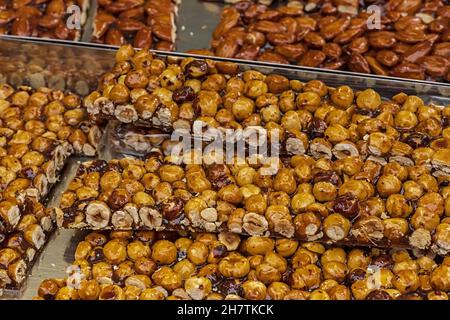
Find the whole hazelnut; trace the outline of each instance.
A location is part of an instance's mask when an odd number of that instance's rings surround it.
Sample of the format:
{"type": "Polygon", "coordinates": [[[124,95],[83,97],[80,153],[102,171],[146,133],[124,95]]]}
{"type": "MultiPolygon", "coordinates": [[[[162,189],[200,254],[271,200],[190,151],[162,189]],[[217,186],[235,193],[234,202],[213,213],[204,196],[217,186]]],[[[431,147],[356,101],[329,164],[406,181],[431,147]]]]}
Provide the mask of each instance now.
{"type": "Polygon", "coordinates": [[[177,249],[175,245],[171,242],[167,240],[158,240],[152,247],[152,258],[156,263],[161,264],[170,264],[174,262],[177,258],[177,249]]]}
{"type": "Polygon", "coordinates": [[[359,206],[358,199],[356,198],[351,194],[346,194],[339,196],[334,200],[333,207],[333,211],[342,215],[348,218],[351,218],[357,215],[359,211],[359,206]]]}
{"type": "Polygon", "coordinates": [[[266,299],[267,289],[265,285],[262,282],[258,281],[250,280],[246,280],[242,285],[243,295],[244,299],[251,300],[262,300],[266,299]]]}
{"type": "Polygon", "coordinates": [[[114,239],[105,244],[103,248],[103,253],[106,259],[112,264],[118,264],[123,261],[127,258],[127,254],[126,247],[123,243],[123,242],[117,239],[114,239]]]}
{"type": "Polygon", "coordinates": [[[194,241],[188,249],[187,252],[187,256],[190,261],[196,265],[200,265],[205,263],[208,257],[209,252],[208,248],[204,243],[199,241],[194,241]]]}

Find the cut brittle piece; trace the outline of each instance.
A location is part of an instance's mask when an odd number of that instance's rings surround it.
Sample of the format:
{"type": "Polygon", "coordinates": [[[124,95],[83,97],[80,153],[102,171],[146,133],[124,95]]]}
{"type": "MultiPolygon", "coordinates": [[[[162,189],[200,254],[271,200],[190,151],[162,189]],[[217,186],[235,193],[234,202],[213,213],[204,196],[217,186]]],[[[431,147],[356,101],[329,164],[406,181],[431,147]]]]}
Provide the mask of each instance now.
{"type": "Polygon", "coordinates": [[[69,156],[73,154],[88,156],[96,155],[102,131],[94,119],[90,119],[85,109],[81,108],[81,99],[76,95],[46,88],[32,89],[26,86],[15,88],[3,83],[0,87],[0,284],[0,288],[17,289],[22,285],[39,253],[43,248],[55,226],[55,221],[43,204],[53,185],[57,182],[69,156]]]}
{"type": "Polygon", "coordinates": [[[108,162],[97,160],[81,164],[76,176],[62,196],[60,208],[55,208],[58,226],[68,228],[79,228],[128,230],[133,229],[193,231],[200,232],[217,232],[226,231],[250,235],[271,236],[338,244],[349,244],[382,247],[409,247],[419,249],[431,249],[438,254],[445,255],[450,251],[449,189],[442,177],[434,178],[435,170],[424,164],[407,167],[393,161],[384,165],[372,160],[363,161],[360,157],[348,157],[334,161],[322,158],[317,160],[308,156],[283,157],[278,160],[264,159],[254,162],[242,159],[231,164],[205,161],[215,158],[204,157],[201,164],[194,162],[199,159],[195,154],[171,155],[163,156],[162,152],[154,151],[143,160],[128,158],[108,162]]]}
{"type": "Polygon", "coordinates": [[[18,289],[23,284],[39,254],[44,248],[46,243],[55,227],[54,217],[51,216],[51,211],[46,209],[42,204],[34,200],[27,198],[23,206],[21,218],[14,231],[6,234],[0,232],[1,243],[0,248],[0,292],[4,289],[18,289]]]}

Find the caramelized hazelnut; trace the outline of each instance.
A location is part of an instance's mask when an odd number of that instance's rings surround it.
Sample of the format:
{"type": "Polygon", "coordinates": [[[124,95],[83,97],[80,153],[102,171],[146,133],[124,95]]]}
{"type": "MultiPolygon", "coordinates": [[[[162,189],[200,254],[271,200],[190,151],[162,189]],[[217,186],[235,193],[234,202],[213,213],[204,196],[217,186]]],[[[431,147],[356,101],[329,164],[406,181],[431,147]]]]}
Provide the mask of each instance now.
{"type": "Polygon", "coordinates": [[[171,242],[167,240],[158,240],[152,247],[152,259],[159,264],[170,264],[174,262],[176,260],[177,256],[177,249],[175,245],[171,242]]]}
{"type": "Polygon", "coordinates": [[[126,247],[120,240],[116,239],[114,239],[105,244],[105,245],[103,249],[103,253],[106,259],[112,264],[119,264],[119,263],[124,261],[127,257],[127,252],[126,247]]]}

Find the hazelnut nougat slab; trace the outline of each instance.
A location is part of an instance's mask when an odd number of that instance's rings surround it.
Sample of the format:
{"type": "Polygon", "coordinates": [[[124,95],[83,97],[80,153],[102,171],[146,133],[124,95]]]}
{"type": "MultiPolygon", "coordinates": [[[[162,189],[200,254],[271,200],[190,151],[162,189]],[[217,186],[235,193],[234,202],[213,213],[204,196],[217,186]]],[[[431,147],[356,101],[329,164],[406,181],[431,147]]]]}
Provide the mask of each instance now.
{"type": "Polygon", "coordinates": [[[20,217],[20,207],[26,197],[32,197],[39,201],[45,198],[51,186],[56,183],[67,158],[72,154],[95,155],[101,132],[97,124],[89,119],[85,109],[80,108],[81,99],[75,95],[45,88],[34,90],[28,87],[20,87],[16,90],[4,83],[0,89],[0,169],[2,221],[0,228],[0,232],[8,232],[13,230],[19,221],[20,217]]]}
{"type": "Polygon", "coordinates": [[[242,300],[431,300],[447,300],[450,292],[450,261],[448,257],[442,259],[431,254],[420,254],[416,251],[404,250],[384,250],[326,246],[316,243],[303,243],[287,239],[273,239],[259,236],[245,237],[227,233],[214,234],[204,233],[180,235],[176,233],[145,231],[116,231],[108,233],[90,232],[82,241],[78,242],[69,275],[63,279],[47,279],[42,281],[37,291],[36,300],[165,300],[242,300]]]}
{"type": "Polygon", "coordinates": [[[0,249],[0,297],[3,293],[3,289],[11,289],[16,290],[21,288],[25,281],[34,263],[50,237],[55,227],[54,218],[52,211],[47,209],[38,201],[32,198],[26,198],[24,202],[21,206],[21,217],[14,231],[4,234],[0,232],[0,238],[1,242],[0,249]]]}
{"type": "Polygon", "coordinates": [[[58,180],[62,169],[70,154],[95,155],[101,131],[94,121],[90,120],[86,111],[80,107],[81,99],[75,95],[45,88],[34,90],[24,85],[15,89],[4,83],[0,88],[0,261],[0,287],[18,287],[24,281],[27,273],[54,227],[54,219],[42,204],[48,194],[50,189],[58,180]]]}
{"type": "MultiPolygon", "coordinates": [[[[333,161],[325,158],[315,159],[309,156],[301,155],[276,159],[241,159],[231,164],[211,161],[213,156],[200,158],[194,152],[178,157],[155,150],[143,159],[126,158],[107,161],[98,160],[87,162],[80,166],[76,176],[63,194],[60,207],[55,209],[59,226],[67,228],[177,230],[216,232],[227,231],[243,234],[292,238],[298,240],[340,244],[355,244],[384,247],[410,247],[420,249],[430,249],[439,254],[448,255],[450,240],[450,202],[447,176],[434,174],[443,168],[433,165],[419,164],[409,167],[394,161],[384,164],[370,159],[364,160],[357,156],[350,156],[333,161]],[[191,160],[203,159],[198,165],[191,160]]],[[[450,150],[442,149],[435,152],[435,161],[450,150]]]]}
{"type": "Polygon", "coordinates": [[[436,149],[441,138],[448,136],[450,109],[443,106],[427,105],[420,97],[398,93],[388,100],[382,99],[381,95],[372,89],[357,91],[345,85],[334,88],[328,87],[323,81],[313,80],[305,83],[275,74],[266,75],[256,70],[241,71],[236,64],[204,60],[167,58],[163,59],[156,58],[147,50],[136,52],[129,46],[122,46],[117,53],[117,62],[112,71],[104,75],[100,82],[99,90],[93,92],[84,99],[84,104],[90,114],[96,117],[153,129],[160,129],[169,133],[179,129],[196,134],[194,126],[200,124],[208,128],[215,128],[222,132],[233,130],[237,132],[250,128],[258,129],[266,133],[269,143],[276,131],[282,152],[291,155],[309,154],[314,157],[339,158],[347,156],[375,157],[382,162],[392,160],[411,165],[422,156],[416,154],[434,143],[436,149]]]}
{"type": "MultiPolygon", "coordinates": [[[[152,196],[144,211],[150,207],[158,219],[149,221],[150,228],[161,227],[214,231],[227,230],[255,235],[272,235],[337,243],[354,242],[380,246],[406,245],[422,249],[432,248],[443,255],[449,251],[448,196],[450,137],[449,120],[450,108],[425,104],[421,98],[400,93],[385,101],[374,89],[355,91],[346,85],[331,89],[323,81],[314,80],[304,83],[274,74],[266,75],[254,70],[240,71],[238,65],[204,60],[167,58],[159,60],[146,50],[136,52],[128,45],[117,51],[117,62],[112,72],[103,77],[99,90],[85,98],[84,103],[90,113],[101,118],[116,119],[124,123],[171,131],[175,129],[191,129],[195,121],[201,121],[211,127],[227,129],[261,128],[267,130],[269,138],[278,131],[282,147],[290,157],[281,157],[279,171],[267,177],[258,170],[269,164],[263,162],[238,166],[216,166],[208,177],[209,165],[186,166],[175,161],[177,174],[173,181],[159,176],[159,168],[155,172],[168,198],[159,198],[158,189],[151,185],[152,190],[138,185],[122,199],[127,202],[114,209],[107,204],[110,194],[98,191],[77,197],[77,183],[67,196],[66,215],[61,214],[63,225],[75,227],[87,227],[93,222],[99,228],[110,227],[123,222],[114,214],[118,209],[129,229],[143,225],[140,213],[123,211],[137,191],[152,196]],[[87,224],[86,210],[91,199],[102,202],[88,208],[104,212],[87,224]]],[[[167,165],[175,159],[158,160],[167,165]]],[[[79,181],[85,180],[82,172],[79,181]]]]}

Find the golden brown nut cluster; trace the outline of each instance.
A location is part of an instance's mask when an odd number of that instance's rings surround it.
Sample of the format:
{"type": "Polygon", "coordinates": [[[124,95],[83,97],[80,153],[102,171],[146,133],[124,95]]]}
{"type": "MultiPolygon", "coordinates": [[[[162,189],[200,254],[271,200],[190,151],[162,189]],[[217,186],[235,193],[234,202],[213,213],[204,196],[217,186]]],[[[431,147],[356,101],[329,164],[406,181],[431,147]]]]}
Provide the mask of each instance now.
{"type": "Polygon", "coordinates": [[[136,48],[152,48],[157,50],[172,51],[174,48],[176,32],[176,26],[175,21],[177,10],[177,5],[175,0],[137,0],[129,1],[119,0],[107,1],[103,0],[98,2],[98,7],[94,22],[94,26],[92,42],[104,43],[119,46],[130,42],[136,48]]]}
{"type": "MultiPolygon", "coordinates": [[[[5,287],[16,288],[20,286],[33,264],[38,254],[43,248],[45,244],[54,228],[53,218],[50,211],[48,210],[39,202],[30,198],[26,198],[21,211],[22,216],[18,216],[19,221],[14,232],[8,233],[0,232],[0,289],[5,287]]],[[[3,223],[4,202],[1,203],[2,216],[0,219],[3,223]]]]}
{"type": "Polygon", "coordinates": [[[359,156],[347,157],[333,161],[323,158],[316,160],[309,156],[296,156],[280,159],[278,171],[271,175],[266,174],[267,163],[252,164],[242,158],[233,165],[217,164],[185,164],[170,156],[164,157],[156,151],[143,160],[128,158],[107,162],[99,160],[83,164],[79,169],[78,174],[63,193],[60,208],[56,209],[59,226],[73,228],[116,229],[184,230],[214,232],[228,231],[250,235],[268,235],[310,241],[345,243],[384,247],[399,246],[409,246],[419,249],[430,249],[441,255],[447,255],[450,249],[449,229],[450,225],[448,174],[435,176],[437,171],[425,163],[408,167],[394,161],[382,165],[374,160],[362,161],[359,156]]]}
{"type": "Polygon", "coordinates": [[[10,85],[4,84],[0,88],[0,198],[2,222],[0,231],[12,231],[19,221],[20,215],[19,211],[25,197],[29,197],[39,200],[44,198],[47,194],[51,185],[57,182],[59,173],[63,167],[67,158],[74,150],[80,154],[95,155],[100,132],[97,126],[87,121],[87,113],[80,107],[80,98],[74,95],[65,95],[59,91],[54,91],[44,88],[35,91],[27,87],[20,87],[16,91],[10,85]]]}
{"type": "Polygon", "coordinates": [[[4,83],[0,88],[0,236],[1,268],[0,287],[20,286],[38,253],[43,247],[54,226],[54,219],[41,203],[48,194],[51,186],[57,182],[60,173],[69,155],[74,152],[95,155],[100,132],[97,126],[89,121],[86,111],[80,108],[81,99],[74,95],[44,88],[36,90],[23,86],[16,90],[4,83]]]}
{"type": "Polygon", "coordinates": [[[220,21],[212,35],[211,50],[192,50],[193,53],[212,54],[222,57],[264,61],[286,64],[290,63],[303,66],[349,71],[423,80],[428,80],[450,82],[449,41],[450,37],[449,18],[450,7],[447,1],[440,0],[434,1],[384,1],[376,6],[383,11],[378,27],[373,20],[373,12],[365,9],[371,9],[372,2],[359,6],[358,1],[331,0],[293,1],[286,5],[273,8],[248,1],[239,1],[234,5],[223,10],[220,21]]]}
{"type": "Polygon", "coordinates": [[[239,71],[238,65],[189,58],[182,60],[170,58],[163,60],[154,58],[150,52],[143,50],[136,53],[130,46],[122,46],[116,54],[117,62],[112,72],[106,74],[101,81],[100,91],[95,91],[83,100],[88,112],[94,116],[166,130],[183,129],[192,130],[194,121],[219,129],[234,129],[259,128],[272,140],[277,132],[282,146],[282,152],[289,154],[307,154],[317,158],[342,158],[348,156],[375,157],[380,161],[392,159],[409,165],[431,161],[434,150],[448,148],[449,109],[442,106],[428,105],[419,97],[400,93],[385,101],[373,88],[357,92],[345,85],[332,89],[320,80],[313,80],[305,83],[274,74],[267,75],[255,70],[239,71]]]}
{"type": "Polygon", "coordinates": [[[57,140],[56,132],[50,131],[58,122],[52,120],[54,110],[53,106],[60,101],[56,100],[50,102],[49,98],[53,93],[49,91],[33,92],[27,88],[20,88],[16,91],[8,85],[2,85],[0,89],[0,193],[1,221],[0,232],[12,232],[20,221],[22,206],[26,197],[34,198],[38,200],[46,196],[50,185],[57,181],[57,174],[62,167],[71,150],[70,145],[66,142],[57,140]]]}
{"type": "Polygon", "coordinates": [[[42,88],[35,90],[29,87],[21,86],[16,90],[4,83],[0,89],[0,114],[1,134],[0,138],[1,154],[10,154],[20,159],[28,151],[34,151],[51,154],[53,152],[52,145],[67,141],[73,148],[76,154],[94,156],[100,137],[100,131],[93,119],[89,117],[85,109],[81,108],[81,100],[76,94],[65,94],[61,91],[42,88]],[[3,150],[12,145],[29,145],[30,150],[21,148],[13,154],[3,150]]]}
{"type": "Polygon", "coordinates": [[[386,251],[355,249],[332,247],[328,248],[316,243],[300,243],[294,240],[257,237],[243,238],[233,234],[194,234],[184,237],[175,234],[146,231],[137,232],[127,231],[116,231],[109,234],[91,233],[78,244],[71,274],[65,279],[49,279],[42,282],[38,290],[36,299],[80,300],[180,300],[201,299],[214,300],[222,299],[279,300],[342,300],[357,299],[378,300],[411,299],[448,300],[450,285],[448,274],[450,265],[447,257],[440,264],[430,255],[413,256],[408,250],[386,251]]]}
{"type": "MultiPolygon", "coordinates": [[[[68,196],[70,205],[58,214],[73,227],[93,226],[97,228],[146,226],[153,229],[166,228],[212,231],[224,230],[251,235],[272,235],[309,241],[316,240],[338,243],[352,242],[385,247],[405,245],[420,249],[430,249],[445,256],[450,250],[449,221],[445,208],[448,197],[446,189],[450,171],[449,124],[449,108],[425,103],[421,98],[400,93],[385,101],[373,88],[354,92],[348,85],[332,89],[316,79],[305,83],[274,74],[267,75],[254,70],[240,70],[238,65],[204,60],[168,58],[164,60],[155,58],[146,49],[136,53],[130,46],[122,46],[117,53],[115,67],[101,79],[100,89],[85,98],[84,104],[92,115],[170,131],[180,128],[191,129],[194,121],[198,120],[212,127],[239,129],[254,127],[265,129],[270,139],[276,130],[280,134],[284,154],[291,156],[278,160],[280,169],[273,175],[261,174],[270,161],[227,165],[180,165],[180,160],[168,157],[157,171],[158,180],[151,192],[140,186],[137,192],[151,196],[146,205],[136,203],[133,192],[115,192],[112,202],[108,193],[78,197],[74,191],[68,196]],[[111,219],[118,209],[120,218],[111,219]],[[91,214],[85,213],[89,202],[91,214]]],[[[174,145],[161,143],[164,152],[174,145]]],[[[149,171],[140,169],[139,178],[149,171]]],[[[136,135],[138,142],[143,136],[136,135]]]]}

